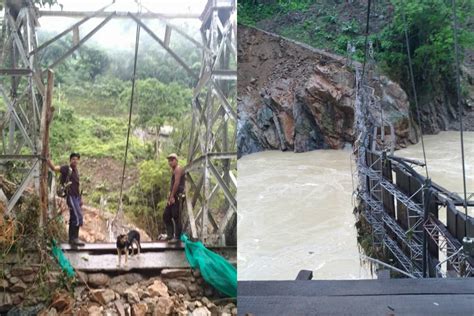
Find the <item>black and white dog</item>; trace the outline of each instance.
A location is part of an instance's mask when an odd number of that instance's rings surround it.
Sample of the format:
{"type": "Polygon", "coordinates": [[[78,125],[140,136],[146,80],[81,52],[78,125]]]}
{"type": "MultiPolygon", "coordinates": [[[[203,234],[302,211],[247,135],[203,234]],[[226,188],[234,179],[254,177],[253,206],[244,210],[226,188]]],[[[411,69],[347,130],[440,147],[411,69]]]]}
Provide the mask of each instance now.
{"type": "Polygon", "coordinates": [[[121,262],[121,256],[123,252],[125,255],[125,266],[128,262],[128,256],[130,250],[131,252],[131,256],[135,255],[134,254],[134,249],[133,245],[135,245],[137,250],[137,255],[141,254],[140,253],[141,247],[140,240],[140,236],[139,232],[135,230],[130,230],[127,235],[123,234],[119,235],[117,238],[116,244],[118,257],[118,265],[120,268],[121,262]]]}

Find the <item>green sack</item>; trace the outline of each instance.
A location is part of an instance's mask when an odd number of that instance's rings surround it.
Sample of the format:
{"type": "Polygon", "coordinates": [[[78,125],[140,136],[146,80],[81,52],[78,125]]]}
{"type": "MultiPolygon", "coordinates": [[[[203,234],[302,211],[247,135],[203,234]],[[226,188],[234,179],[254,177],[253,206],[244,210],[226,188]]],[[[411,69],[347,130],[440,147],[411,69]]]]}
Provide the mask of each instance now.
{"type": "Polygon", "coordinates": [[[203,276],[204,280],[222,293],[230,297],[237,297],[237,269],[221,256],[209,250],[200,242],[193,242],[189,240],[187,236],[184,233],[181,238],[185,245],[185,251],[186,257],[191,267],[194,269],[198,268],[203,276]]]}

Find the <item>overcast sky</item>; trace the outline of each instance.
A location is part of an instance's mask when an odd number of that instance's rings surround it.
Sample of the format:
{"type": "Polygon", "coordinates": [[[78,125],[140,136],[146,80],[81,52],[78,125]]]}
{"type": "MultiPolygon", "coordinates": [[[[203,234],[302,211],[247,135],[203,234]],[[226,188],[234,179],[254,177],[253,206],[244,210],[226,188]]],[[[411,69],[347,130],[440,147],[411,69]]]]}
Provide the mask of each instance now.
{"type": "MultiPolygon", "coordinates": [[[[135,37],[136,24],[132,21],[128,19],[112,19],[89,40],[89,41],[108,48],[129,49],[133,48],[135,37]]],[[[208,0],[142,0],[141,3],[144,7],[141,12],[147,12],[146,8],[155,13],[182,13],[201,14],[208,0]]],[[[63,10],[72,11],[95,11],[113,2],[110,0],[106,1],[102,0],[57,0],[63,6],[63,10]]],[[[41,27],[36,30],[54,33],[58,33],[80,20],[79,18],[42,17],[40,20],[41,27]]],[[[138,12],[138,6],[135,0],[118,0],[104,11],[125,11],[138,12]]],[[[171,19],[170,23],[183,29],[192,29],[197,31],[201,24],[199,19],[171,19]]],[[[163,39],[164,31],[164,25],[156,20],[146,20],[145,23],[158,35],[163,39]]],[[[102,21],[102,19],[91,19],[83,24],[80,28],[81,37],[85,35],[102,21]]],[[[41,10],[48,10],[61,11],[60,6],[56,5],[49,9],[47,6],[41,10]]],[[[181,36],[176,33],[172,33],[171,43],[173,40],[173,36],[181,36]]],[[[196,33],[195,39],[200,40],[196,33]]],[[[143,36],[149,36],[142,32],[143,36]]]]}

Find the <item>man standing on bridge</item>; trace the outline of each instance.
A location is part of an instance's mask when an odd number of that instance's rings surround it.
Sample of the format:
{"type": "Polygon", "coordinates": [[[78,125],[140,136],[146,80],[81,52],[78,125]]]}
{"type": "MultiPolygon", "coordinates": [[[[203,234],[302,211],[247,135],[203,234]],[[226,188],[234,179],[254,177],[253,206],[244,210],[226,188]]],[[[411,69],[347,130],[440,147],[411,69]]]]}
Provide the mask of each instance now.
{"type": "Polygon", "coordinates": [[[79,229],[83,224],[83,216],[81,208],[83,204],[80,192],[80,184],[78,166],[80,159],[80,153],[70,153],[70,164],[59,167],[54,165],[50,159],[47,159],[47,163],[50,169],[55,172],[61,173],[60,182],[66,184],[66,195],[65,197],[70,211],[69,228],[69,244],[77,246],[84,246],[84,243],[79,240],[79,229]],[[70,182],[70,184],[66,183],[70,182]]]}
{"type": "Polygon", "coordinates": [[[181,234],[182,227],[180,213],[180,207],[181,203],[184,198],[185,177],[183,168],[178,165],[178,156],[174,153],[167,156],[168,164],[172,170],[171,182],[167,205],[163,215],[163,220],[165,224],[167,233],[167,240],[174,242],[178,242],[181,234]]]}

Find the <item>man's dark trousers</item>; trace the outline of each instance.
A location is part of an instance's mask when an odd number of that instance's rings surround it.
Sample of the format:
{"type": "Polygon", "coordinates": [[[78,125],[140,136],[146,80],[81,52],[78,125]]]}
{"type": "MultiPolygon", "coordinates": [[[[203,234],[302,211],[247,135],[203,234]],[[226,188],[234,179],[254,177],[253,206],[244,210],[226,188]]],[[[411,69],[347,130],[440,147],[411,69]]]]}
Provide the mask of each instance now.
{"type": "Polygon", "coordinates": [[[175,203],[166,207],[163,216],[163,220],[165,224],[168,238],[172,238],[175,237],[179,239],[181,235],[182,229],[181,221],[180,216],[180,202],[177,196],[175,199],[175,203]]]}

